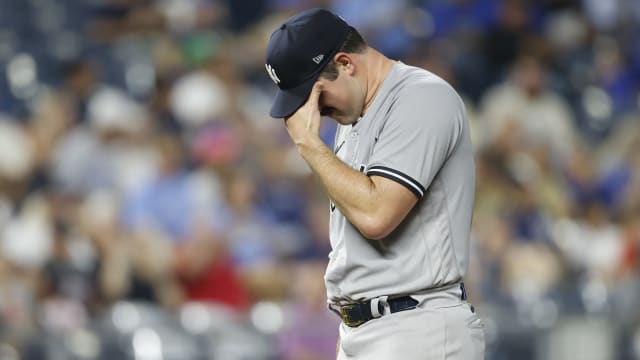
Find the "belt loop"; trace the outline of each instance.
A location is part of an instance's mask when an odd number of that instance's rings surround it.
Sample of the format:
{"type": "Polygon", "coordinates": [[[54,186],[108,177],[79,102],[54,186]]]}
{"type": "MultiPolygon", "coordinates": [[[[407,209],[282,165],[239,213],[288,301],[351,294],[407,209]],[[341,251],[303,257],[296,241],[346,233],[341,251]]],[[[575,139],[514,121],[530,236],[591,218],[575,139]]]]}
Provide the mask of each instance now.
{"type": "Polygon", "coordinates": [[[328,303],[327,306],[328,310],[332,311],[333,312],[339,316],[341,318],[342,316],[339,310],[334,307],[337,305],[330,303],[328,303]]]}
{"type": "Polygon", "coordinates": [[[389,313],[390,311],[388,301],[387,303],[388,296],[383,296],[371,299],[370,303],[371,313],[373,317],[374,318],[378,318],[389,313]],[[379,305],[382,304],[383,306],[383,313],[380,313],[380,309],[379,305]]]}

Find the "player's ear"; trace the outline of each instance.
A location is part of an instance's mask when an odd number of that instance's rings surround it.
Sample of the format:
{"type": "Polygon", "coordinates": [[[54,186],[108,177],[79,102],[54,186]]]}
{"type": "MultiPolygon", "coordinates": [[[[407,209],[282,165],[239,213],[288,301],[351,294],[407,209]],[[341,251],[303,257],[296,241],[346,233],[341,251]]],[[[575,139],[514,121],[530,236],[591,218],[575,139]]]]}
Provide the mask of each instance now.
{"type": "Polygon", "coordinates": [[[336,64],[339,71],[344,71],[350,75],[354,73],[355,67],[352,56],[350,54],[343,52],[338,52],[333,59],[336,64]]]}

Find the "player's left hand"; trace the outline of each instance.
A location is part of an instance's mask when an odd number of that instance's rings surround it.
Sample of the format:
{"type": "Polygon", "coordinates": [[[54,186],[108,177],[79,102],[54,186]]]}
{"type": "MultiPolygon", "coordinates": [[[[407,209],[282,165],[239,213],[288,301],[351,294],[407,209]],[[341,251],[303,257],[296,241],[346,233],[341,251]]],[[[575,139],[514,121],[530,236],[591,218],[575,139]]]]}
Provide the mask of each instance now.
{"type": "Polygon", "coordinates": [[[319,108],[319,98],[322,91],[322,85],[320,82],[316,82],[313,87],[309,97],[304,105],[297,110],[293,115],[285,119],[285,125],[292,139],[297,146],[312,144],[320,139],[319,133],[320,129],[321,116],[319,108]]]}

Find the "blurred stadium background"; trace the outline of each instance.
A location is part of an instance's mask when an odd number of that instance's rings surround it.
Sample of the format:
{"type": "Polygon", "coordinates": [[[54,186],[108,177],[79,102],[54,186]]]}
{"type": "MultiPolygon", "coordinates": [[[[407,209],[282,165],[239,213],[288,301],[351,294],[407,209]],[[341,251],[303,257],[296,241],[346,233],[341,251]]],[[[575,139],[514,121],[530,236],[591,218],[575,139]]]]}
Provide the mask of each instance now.
{"type": "MultiPolygon", "coordinates": [[[[464,95],[472,125],[478,177],[471,266],[467,282],[471,296],[486,324],[487,359],[583,359],[640,359],[640,0],[0,0],[0,297],[0,358],[4,360],[113,359],[224,359],[334,359],[338,319],[325,309],[322,276],[328,252],[328,203],[278,121],[267,116],[274,88],[264,70],[263,53],[270,31],[293,12],[312,6],[330,7],[362,31],[372,45],[392,57],[431,70],[449,81],[464,95]]],[[[331,144],[334,128],[328,120],[322,136],[331,144]]]]}

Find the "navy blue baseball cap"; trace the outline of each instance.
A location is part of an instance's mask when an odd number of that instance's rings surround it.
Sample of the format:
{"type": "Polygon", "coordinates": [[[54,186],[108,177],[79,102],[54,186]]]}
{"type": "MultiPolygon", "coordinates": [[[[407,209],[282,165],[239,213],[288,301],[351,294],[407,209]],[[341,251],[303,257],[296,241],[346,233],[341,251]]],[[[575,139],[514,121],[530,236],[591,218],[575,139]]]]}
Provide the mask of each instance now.
{"type": "Polygon", "coordinates": [[[350,27],[343,19],[327,10],[317,8],[304,11],[290,18],[271,34],[266,53],[266,62],[265,66],[270,77],[279,88],[269,114],[275,118],[284,118],[290,116],[305,103],[322,69],[329,63],[344,41],[349,31],[350,27]]]}

